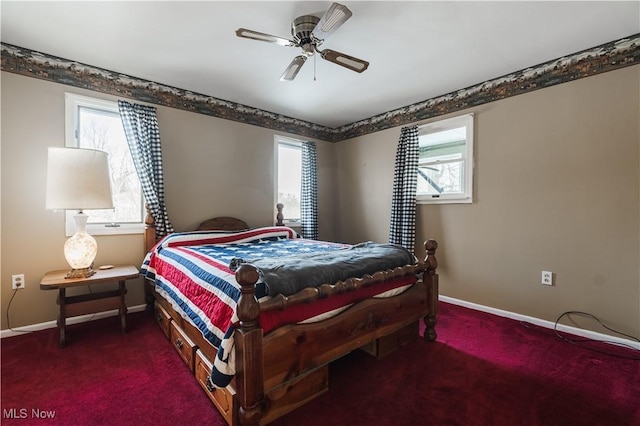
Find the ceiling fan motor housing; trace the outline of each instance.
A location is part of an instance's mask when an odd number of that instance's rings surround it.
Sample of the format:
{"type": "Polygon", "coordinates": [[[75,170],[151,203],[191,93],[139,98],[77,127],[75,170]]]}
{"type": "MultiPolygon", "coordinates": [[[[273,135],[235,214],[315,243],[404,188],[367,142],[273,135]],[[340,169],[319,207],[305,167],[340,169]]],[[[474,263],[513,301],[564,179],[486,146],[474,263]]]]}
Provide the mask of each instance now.
{"type": "Polygon", "coordinates": [[[314,54],[314,46],[319,45],[316,41],[312,40],[311,34],[317,24],[321,19],[312,15],[304,15],[295,19],[292,23],[291,31],[295,42],[302,48],[305,55],[310,56],[314,54]]]}

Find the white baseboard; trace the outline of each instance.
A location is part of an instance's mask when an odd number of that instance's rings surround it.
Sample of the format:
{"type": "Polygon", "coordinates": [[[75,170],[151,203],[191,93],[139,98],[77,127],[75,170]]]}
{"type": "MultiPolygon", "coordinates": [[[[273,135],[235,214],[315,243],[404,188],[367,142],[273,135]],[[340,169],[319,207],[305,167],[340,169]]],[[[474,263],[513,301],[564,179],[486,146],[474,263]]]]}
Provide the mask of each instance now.
{"type": "Polygon", "coordinates": [[[499,316],[530,323],[535,325],[568,333],[578,336],[604,342],[618,344],[632,347],[640,351],[640,343],[635,341],[592,331],[559,324],[556,327],[554,322],[545,320],[495,308],[445,296],[440,295],[439,300],[449,303],[492,314],[499,316]]]}
{"type": "MultiPolygon", "coordinates": [[[[0,333],[0,338],[15,336],[31,332],[57,327],[56,321],[49,321],[47,322],[9,329],[1,330],[0,333]]],[[[66,320],[67,325],[71,325],[118,315],[118,309],[108,311],[69,318],[66,320]]],[[[129,313],[144,311],[147,305],[135,305],[127,308],[129,313]]]]}
{"type": "MultiPolygon", "coordinates": [[[[587,338],[599,341],[615,343],[632,347],[640,351],[640,343],[630,340],[569,326],[559,324],[556,326],[553,322],[491,307],[446,296],[440,295],[439,300],[452,304],[520,321],[524,321],[539,326],[560,331],[587,338]]],[[[57,327],[56,320],[43,323],[37,324],[0,331],[0,338],[4,338],[40,330],[57,327]]],[[[104,312],[69,318],[66,323],[70,325],[108,317],[118,315],[118,309],[104,312]]],[[[139,312],[145,310],[146,305],[136,305],[128,308],[128,312],[139,312]]]]}

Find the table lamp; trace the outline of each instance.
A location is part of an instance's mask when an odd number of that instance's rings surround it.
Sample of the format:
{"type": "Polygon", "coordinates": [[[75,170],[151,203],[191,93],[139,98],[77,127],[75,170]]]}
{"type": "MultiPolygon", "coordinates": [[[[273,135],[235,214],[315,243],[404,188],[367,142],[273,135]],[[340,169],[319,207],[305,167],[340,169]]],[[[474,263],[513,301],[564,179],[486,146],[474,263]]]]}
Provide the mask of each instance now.
{"type": "Polygon", "coordinates": [[[109,209],[114,207],[112,197],[107,153],[102,151],[79,148],[65,148],[49,147],[48,152],[47,185],[46,198],[46,209],[57,210],[79,210],[74,217],[76,230],[74,235],[67,240],[64,246],[64,255],[72,269],[65,278],[87,278],[96,273],[92,268],[97,252],[97,241],[85,231],[88,217],[82,210],[87,209],[109,209]]]}

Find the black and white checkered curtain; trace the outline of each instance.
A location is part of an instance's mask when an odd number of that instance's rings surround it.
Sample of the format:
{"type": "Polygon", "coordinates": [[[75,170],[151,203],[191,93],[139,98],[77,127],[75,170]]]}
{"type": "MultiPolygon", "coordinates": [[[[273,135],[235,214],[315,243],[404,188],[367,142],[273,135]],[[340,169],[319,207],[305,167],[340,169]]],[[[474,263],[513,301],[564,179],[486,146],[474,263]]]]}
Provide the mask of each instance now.
{"type": "Polygon", "coordinates": [[[164,195],[162,157],[159,130],[156,113],[156,108],[126,102],[119,100],[118,106],[126,137],[141,184],[144,197],[155,220],[156,232],[156,237],[160,238],[174,231],[173,227],[169,219],[165,204],[164,195]]]}
{"type": "Polygon", "coordinates": [[[396,155],[390,226],[389,243],[398,244],[413,252],[415,244],[416,218],[416,207],[417,175],[419,156],[418,126],[402,127],[396,155]]]}
{"type": "Polygon", "coordinates": [[[316,146],[315,142],[307,142],[302,142],[302,174],[301,197],[301,222],[302,238],[318,240],[318,225],[317,202],[317,173],[316,146]]]}

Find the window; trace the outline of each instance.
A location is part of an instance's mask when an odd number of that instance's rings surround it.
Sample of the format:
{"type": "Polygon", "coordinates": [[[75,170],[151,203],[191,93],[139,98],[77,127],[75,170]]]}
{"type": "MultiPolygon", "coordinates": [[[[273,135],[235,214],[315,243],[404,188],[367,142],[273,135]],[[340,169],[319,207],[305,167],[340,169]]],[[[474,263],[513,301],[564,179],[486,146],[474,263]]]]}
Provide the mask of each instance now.
{"type": "Polygon", "coordinates": [[[284,222],[289,225],[299,225],[301,216],[301,208],[302,168],[302,141],[276,136],[275,139],[277,151],[276,160],[276,190],[277,198],[276,203],[281,203],[284,205],[283,212],[285,218],[284,222]]]}
{"type": "MultiPolygon", "coordinates": [[[[141,233],[144,229],[144,213],[141,187],[128,146],[116,102],[86,97],[67,93],[65,97],[66,109],[66,146],[101,150],[109,153],[109,163],[113,199],[115,208],[107,210],[85,210],[88,216],[87,231],[92,235],[141,233]]],[[[66,232],[69,237],[75,232],[74,211],[66,211],[66,232]]]]}
{"type": "Polygon", "coordinates": [[[417,199],[419,203],[471,203],[473,188],[473,115],[469,114],[424,125],[419,128],[419,144],[420,150],[418,172],[417,199]]]}

